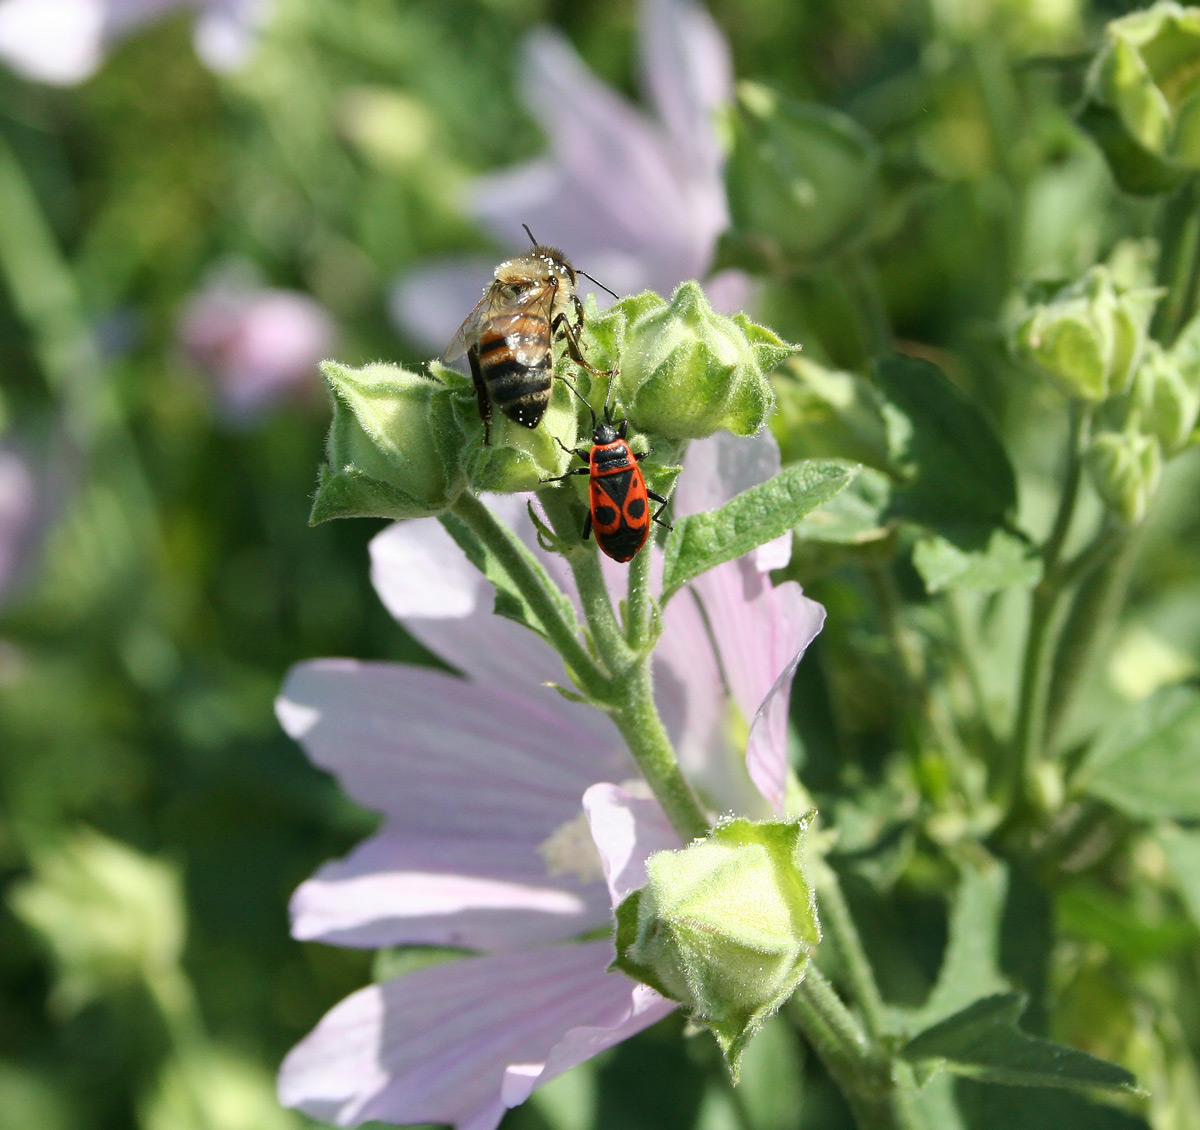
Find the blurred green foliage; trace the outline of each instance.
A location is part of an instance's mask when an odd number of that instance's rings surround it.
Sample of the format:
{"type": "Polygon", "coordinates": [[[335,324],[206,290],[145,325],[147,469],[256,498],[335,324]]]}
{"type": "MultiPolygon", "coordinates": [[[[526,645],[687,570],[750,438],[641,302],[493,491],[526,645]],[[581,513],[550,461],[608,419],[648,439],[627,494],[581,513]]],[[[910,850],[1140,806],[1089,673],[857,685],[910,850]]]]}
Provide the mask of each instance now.
{"type": "MultiPolygon", "coordinates": [[[[248,259],[270,284],[311,293],[337,317],[340,361],[422,360],[387,320],[389,281],[428,256],[487,248],[459,207],[471,177],[539,154],[545,144],[515,97],[519,43],[538,22],[558,23],[604,81],[629,92],[635,10],[630,0],[280,0],[250,66],[217,78],[194,58],[187,17],[168,17],[116,46],[102,71],[78,88],[54,90],[0,72],[0,439],[28,452],[39,477],[36,562],[0,605],[0,1119],[6,1130],[283,1130],[309,1123],[274,1106],[271,1075],[283,1054],[334,1001],[370,978],[370,955],[291,941],[285,923],[288,893],[321,862],[346,850],[372,825],[276,728],[271,702],[290,663],[318,655],[429,660],[388,617],[368,584],[363,523],[306,524],[329,413],[319,394],[233,427],[176,337],[182,305],[220,260],[248,259]]],[[[776,375],[783,456],[860,459],[871,467],[833,509],[806,518],[791,570],[829,610],[829,624],[798,671],[793,707],[804,781],[839,838],[835,858],[887,1000],[915,1008],[955,958],[998,927],[997,952],[971,974],[976,996],[1014,981],[1029,998],[1025,1029],[1129,1066],[1153,1097],[1103,1107],[1075,1094],[956,1083],[964,1126],[1192,1129],[1200,1125],[1197,927],[1200,917],[1195,690],[1166,686],[1195,675],[1200,654],[1200,471],[1193,453],[1170,463],[1152,504],[1143,490],[1125,516],[1151,515],[1123,572],[1131,600],[1108,638],[1053,674],[1078,686],[1074,707],[1051,721],[1066,768],[1042,775],[1045,797],[1075,789],[1074,823],[1046,830],[1055,847],[989,890],[971,868],[970,837],[994,826],[962,796],[963,780],[1002,773],[1029,589],[1040,581],[1018,529],[1049,527],[1068,415],[1059,392],[1017,367],[1006,350],[1014,294],[1026,280],[1075,280],[1124,238],[1156,235],[1156,202],[1120,194],[1097,146],[1071,118],[1104,24],[1125,6],[1032,0],[712,1],[744,86],[730,176],[770,164],[778,180],[737,183],[722,259],[761,271],[760,319],[805,352],[776,375]],[[976,763],[913,732],[914,679],[933,689],[914,706],[957,716],[976,763]],[[816,178],[799,194],[789,158],[836,148],[845,185],[816,178]],[[837,203],[823,230],[804,226],[802,206],[837,203]],[[763,126],[764,90],[789,116],[763,126]],[[909,356],[870,370],[889,341],[909,356]],[[915,670],[902,669],[916,632],[925,640],[915,670]]],[[[506,1125],[528,1129],[830,1130],[851,1125],[842,1097],[785,1025],[773,1021],[746,1054],[738,1093],[714,1070],[716,1051],[668,1022],[538,1092],[506,1125]]],[[[1111,595],[1086,581],[1069,624],[1100,613],[1111,595]]],[[[1165,241],[1160,282],[1192,262],[1165,241]]],[[[925,1093],[931,1110],[951,1093],[944,1079],[925,1093]]],[[[1171,340],[1188,318],[1167,303],[1171,340]]]]}

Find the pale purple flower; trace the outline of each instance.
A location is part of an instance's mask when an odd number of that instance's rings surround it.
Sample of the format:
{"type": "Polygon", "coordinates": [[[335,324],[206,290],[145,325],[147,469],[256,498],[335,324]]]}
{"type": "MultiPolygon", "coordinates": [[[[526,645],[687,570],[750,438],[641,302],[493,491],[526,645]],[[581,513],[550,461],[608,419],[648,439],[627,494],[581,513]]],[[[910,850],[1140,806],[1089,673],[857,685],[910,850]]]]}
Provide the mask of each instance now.
{"type": "Polygon", "coordinates": [[[223,415],[234,423],[252,420],[282,401],[310,394],[319,386],[317,363],[331,353],[335,339],[335,325],[329,313],[316,299],[298,291],[261,287],[231,271],[224,271],[188,301],[180,321],[179,336],[186,351],[210,378],[223,415]]]}
{"type": "Polygon", "coordinates": [[[0,603],[19,580],[30,556],[38,512],[38,493],[33,471],[27,460],[13,450],[0,448],[0,603]]]}
{"type": "MultiPolygon", "coordinates": [[[[642,0],[639,10],[640,83],[652,113],[646,113],[590,73],[562,33],[545,27],[528,35],[518,67],[523,102],[549,138],[551,155],[475,181],[464,208],[501,246],[514,251],[529,246],[520,224],[528,223],[539,241],[563,248],[575,263],[619,294],[651,289],[667,295],[684,279],[703,278],[711,266],[717,238],[729,223],[715,115],[733,96],[729,48],[712,18],[692,0],[642,0]]],[[[404,278],[394,290],[392,309],[401,330],[421,345],[441,352],[490,277],[494,263],[478,258],[434,261],[404,278]]],[[[709,280],[705,289],[717,310],[738,310],[748,301],[748,280],[741,272],[727,271],[709,280]]]]}
{"type": "Polygon", "coordinates": [[[271,0],[0,0],[0,60],[28,79],[58,85],[73,85],[86,79],[99,69],[112,45],[143,26],[182,8],[196,12],[194,39],[197,53],[207,65],[220,72],[241,67],[252,51],[259,29],[264,24],[271,0]]]}
{"type": "MultiPolygon", "coordinates": [[[[372,541],[373,582],[386,606],[425,646],[461,672],[461,677],[424,667],[325,659],[294,668],[276,706],[284,728],[361,803],[383,815],[381,830],[343,860],[327,865],[298,889],[292,907],[294,936],[346,945],[424,944],[460,947],[480,952],[362,989],[336,1006],[288,1056],[279,1075],[282,1102],[345,1127],[369,1120],[452,1123],[461,1130],[494,1130],[506,1109],[525,1100],[535,1087],[665,1016],[675,1005],[618,973],[608,973],[612,942],[573,940],[611,924],[611,906],[645,881],[645,858],[680,842],[646,788],[609,719],[595,709],[567,700],[546,684],[567,682],[559,657],[538,636],[491,612],[492,591],[435,519],[395,524],[372,541]]],[[[823,610],[791,583],[776,587],[750,556],[712,570],[668,605],[655,669],[659,703],[686,772],[713,810],[764,817],[785,810],[787,702],[794,665],[822,624],[823,610]],[[732,732],[751,734],[745,755],[731,743],[732,732]]],[[[778,468],[778,452],[766,435],[750,442],[723,435],[694,444],[675,495],[683,513],[700,497],[730,496],[778,468]],[[718,489],[698,476],[731,470],[718,489]]],[[[494,506],[532,541],[523,501],[509,496],[494,506]]],[[[560,558],[546,564],[562,577],[560,558]]]]}

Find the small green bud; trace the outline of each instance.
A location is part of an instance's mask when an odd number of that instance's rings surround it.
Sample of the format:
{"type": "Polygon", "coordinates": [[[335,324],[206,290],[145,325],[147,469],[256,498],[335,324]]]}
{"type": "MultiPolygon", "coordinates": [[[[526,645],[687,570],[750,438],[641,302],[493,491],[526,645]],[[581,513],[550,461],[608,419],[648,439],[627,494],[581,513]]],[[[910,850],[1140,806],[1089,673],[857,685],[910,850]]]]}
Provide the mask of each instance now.
{"type": "Polygon", "coordinates": [[[1135,413],[1139,430],[1157,437],[1166,456],[1175,455],[1188,445],[1200,411],[1200,357],[1188,356],[1188,365],[1181,365],[1178,358],[1181,353],[1186,356],[1193,353],[1189,343],[1182,343],[1186,348],[1167,351],[1152,340],[1149,345],[1130,392],[1130,410],[1135,413]]]}
{"type": "Polygon", "coordinates": [[[1162,468],[1162,452],[1158,438],[1133,431],[1107,431],[1098,433],[1093,437],[1086,456],[1087,466],[1097,490],[1111,510],[1131,526],[1141,521],[1160,481],[1162,468]]]}
{"type": "MultiPolygon", "coordinates": [[[[530,429],[510,420],[500,412],[493,411],[491,422],[491,446],[483,445],[481,426],[475,398],[460,400],[457,405],[465,431],[474,438],[468,445],[464,458],[472,490],[509,493],[537,490],[543,480],[561,475],[571,464],[570,452],[581,442],[578,423],[581,406],[564,381],[554,380],[550,399],[538,427],[530,429]]],[[[574,380],[574,372],[570,371],[567,378],[574,380]]]]}
{"type": "Polygon", "coordinates": [[[1110,22],[1106,29],[1106,42],[1089,71],[1081,121],[1102,147],[1116,181],[1127,192],[1146,196],[1168,191],[1200,167],[1200,19],[1200,10],[1165,0],[1145,10],[1132,13],[1110,22]]]}
{"type": "Polygon", "coordinates": [[[719,825],[706,837],[681,850],[655,853],[647,862],[648,885],[627,898],[619,907],[616,967],[684,1005],[692,1017],[714,1031],[736,1081],[740,1056],[756,1031],[792,994],[805,976],[811,951],[820,938],[813,891],[803,872],[802,851],[811,815],[792,820],[756,823],[739,817],[719,825]]]}
{"type": "Polygon", "coordinates": [[[411,518],[438,514],[449,507],[468,485],[460,460],[464,434],[456,418],[453,390],[446,383],[382,362],[356,369],[327,361],[320,367],[333,392],[334,414],[327,442],[327,464],[323,466],[310,520],[313,524],[339,517],[411,518]]]}
{"type": "Polygon", "coordinates": [[[725,169],[732,228],[718,255],[718,265],[791,268],[825,258],[852,245],[867,228],[870,210],[876,194],[880,152],[871,136],[852,119],[825,106],[790,101],[765,86],[745,81],[739,84],[729,119],[733,147],[725,169]]]}
{"type": "Polygon", "coordinates": [[[108,992],[119,990],[139,981],[155,981],[176,968],[183,947],[185,919],[181,887],[176,869],[166,862],[145,855],[95,832],[78,832],[61,846],[36,851],[33,858],[33,878],[15,884],[9,897],[13,912],[40,936],[53,955],[57,966],[56,1003],[71,1012],[108,992]]]}
{"type": "Polygon", "coordinates": [[[721,429],[745,436],[758,432],[766,423],[776,402],[767,374],[797,349],[742,315],[732,317],[715,314],[700,285],[690,280],[680,285],[669,302],[646,303],[645,296],[634,296],[641,311],[625,328],[625,345],[617,389],[631,421],[641,430],[665,438],[681,440],[706,437],[721,429]]]}
{"type": "Polygon", "coordinates": [[[1051,378],[1068,396],[1099,402],[1126,389],[1140,361],[1146,344],[1148,322],[1161,292],[1154,288],[1125,288],[1116,283],[1106,266],[1093,266],[1078,282],[1055,289],[1027,307],[1016,326],[1012,339],[1018,357],[1051,378]]]}

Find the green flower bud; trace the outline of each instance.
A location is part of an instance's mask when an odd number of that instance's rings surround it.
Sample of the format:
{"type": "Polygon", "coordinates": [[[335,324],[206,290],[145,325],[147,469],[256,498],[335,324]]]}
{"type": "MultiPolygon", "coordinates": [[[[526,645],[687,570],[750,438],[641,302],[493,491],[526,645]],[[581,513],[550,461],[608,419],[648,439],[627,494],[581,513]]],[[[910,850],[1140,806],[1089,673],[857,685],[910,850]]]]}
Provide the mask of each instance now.
{"type": "Polygon", "coordinates": [[[170,864],[147,856],[94,832],[81,832],[59,847],[37,851],[33,858],[33,877],[15,885],[9,898],[14,912],[41,937],[54,957],[58,973],[55,995],[57,1005],[72,1011],[105,994],[141,981],[153,982],[176,968],[183,947],[185,923],[182,894],[178,874],[170,864]]]}
{"type": "Polygon", "coordinates": [[[1097,490],[1111,510],[1130,525],[1140,522],[1160,482],[1162,467],[1162,453],[1160,443],[1156,437],[1132,431],[1117,432],[1107,431],[1098,433],[1093,437],[1086,456],[1087,466],[1097,490]]]}
{"type": "Polygon", "coordinates": [[[757,267],[793,267],[823,259],[862,238],[876,193],[879,153],[873,138],[852,119],[822,105],[791,102],[761,84],[740,82],[730,117],[732,149],[725,167],[732,231],[722,242],[718,264],[757,267]]]}
{"type": "Polygon", "coordinates": [[[820,939],[813,892],[802,868],[803,843],[811,816],[793,820],[756,823],[739,817],[719,825],[706,837],[681,850],[658,852],[647,861],[648,885],[627,898],[619,907],[616,967],[684,1005],[694,1019],[710,1028],[718,1040],[736,1081],[740,1057],[753,1034],[792,995],[806,973],[811,950],[820,939]]]}
{"type": "Polygon", "coordinates": [[[1189,343],[1179,343],[1170,353],[1154,342],[1150,342],[1130,392],[1130,409],[1136,416],[1139,430],[1157,437],[1166,456],[1174,455],[1188,445],[1200,413],[1200,356],[1190,356],[1194,352],[1189,343]],[[1181,353],[1188,357],[1189,364],[1181,365],[1178,358],[1181,353]],[[1186,345],[1181,351],[1179,344],[1186,345]]]}
{"type": "Polygon", "coordinates": [[[468,484],[459,457],[464,442],[451,385],[383,362],[356,369],[327,361],[320,367],[333,392],[334,412],[327,444],[327,464],[323,466],[310,520],[313,524],[338,517],[410,518],[437,514],[448,508],[468,484]]]}
{"type": "Polygon", "coordinates": [[[1161,291],[1154,288],[1125,288],[1116,283],[1106,266],[1094,266],[1077,282],[1052,291],[1027,308],[1014,329],[1013,344],[1018,357],[1051,378],[1069,396],[1099,402],[1126,389],[1140,361],[1146,344],[1148,322],[1161,291]]]}
{"type": "MultiPolygon", "coordinates": [[[[474,394],[457,402],[465,432],[475,437],[468,445],[464,458],[471,487],[474,491],[519,492],[537,490],[543,480],[561,475],[571,464],[570,452],[583,441],[579,426],[579,414],[584,410],[575,396],[563,381],[555,379],[545,412],[538,427],[530,429],[510,420],[502,413],[494,410],[491,421],[491,446],[482,443],[482,427],[474,394]]],[[[575,382],[575,370],[565,368],[560,358],[559,371],[575,382]]],[[[590,426],[587,441],[590,447],[590,426]]]]}
{"type": "Polygon", "coordinates": [[[624,334],[624,350],[617,388],[630,420],[642,431],[672,439],[697,439],[723,429],[745,437],[764,427],[774,406],[774,394],[766,374],[797,349],[740,314],[734,317],[715,314],[699,284],[689,280],[678,287],[670,302],[646,302],[646,296],[635,296],[641,312],[629,321],[624,334]]]}
{"type": "Polygon", "coordinates": [[[1116,181],[1128,192],[1147,196],[1169,190],[1200,166],[1200,22],[1200,10],[1165,1],[1112,21],[1106,27],[1107,40],[1089,72],[1081,121],[1102,147],[1116,181]]]}

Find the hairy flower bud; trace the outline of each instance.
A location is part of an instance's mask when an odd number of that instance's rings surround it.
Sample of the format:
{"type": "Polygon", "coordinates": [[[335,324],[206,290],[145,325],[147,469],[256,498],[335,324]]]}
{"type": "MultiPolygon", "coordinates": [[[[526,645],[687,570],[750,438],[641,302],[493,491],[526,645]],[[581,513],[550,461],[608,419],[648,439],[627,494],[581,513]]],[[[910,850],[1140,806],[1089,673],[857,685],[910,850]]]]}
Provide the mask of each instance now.
{"type": "Polygon", "coordinates": [[[1157,438],[1134,431],[1106,431],[1094,435],[1086,456],[1088,468],[1097,490],[1111,510],[1127,523],[1135,524],[1142,519],[1160,481],[1162,468],[1162,450],[1157,438]]]}
{"type": "Polygon", "coordinates": [[[1200,133],[1197,129],[1197,96],[1200,92],[1200,8],[1186,8],[1169,0],[1111,21],[1106,27],[1106,42],[1089,72],[1082,122],[1102,147],[1116,181],[1128,192],[1147,195],[1168,191],[1200,167],[1200,133]]]}
{"type": "Polygon", "coordinates": [[[723,428],[737,435],[753,435],[765,425],[775,404],[767,373],[797,349],[742,315],[731,317],[715,314],[699,284],[690,281],[680,284],[670,302],[646,302],[646,296],[636,296],[638,312],[624,328],[624,348],[617,388],[630,420],[642,431],[672,439],[703,438],[723,428]]]}
{"type": "Polygon", "coordinates": [[[1016,355],[1051,378],[1069,396],[1099,402],[1126,389],[1140,361],[1146,344],[1148,322],[1160,292],[1153,288],[1121,286],[1105,266],[1095,266],[1075,283],[1053,290],[1028,306],[1015,329],[1013,340],[1016,355]]]}
{"type": "Polygon", "coordinates": [[[740,817],[719,825],[705,838],[681,850],[658,852],[647,861],[648,884],[625,900],[618,909],[617,967],[684,1005],[692,1017],[712,1029],[736,1078],[740,1056],[754,1033],[788,999],[805,976],[811,949],[820,939],[813,892],[802,870],[803,843],[810,817],[793,820],[756,823],[740,817]]]}
{"type": "Polygon", "coordinates": [[[465,442],[451,387],[439,380],[381,362],[357,369],[327,361],[320,367],[333,392],[334,412],[327,444],[327,463],[322,470],[310,520],[315,523],[338,517],[410,518],[432,515],[447,509],[468,485],[459,455],[465,442]]]}
{"type": "Polygon", "coordinates": [[[820,260],[851,245],[866,230],[869,211],[876,193],[879,151],[872,137],[850,117],[823,106],[790,101],[765,86],[745,81],[739,84],[730,116],[733,147],[725,169],[733,231],[724,239],[719,261],[740,265],[794,265],[820,260]]]}
{"type": "Polygon", "coordinates": [[[1131,413],[1136,413],[1138,429],[1157,438],[1166,456],[1175,455],[1188,445],[1200,413],[1200,359],[1190,341],[1180,341],[1172,351],[1165,350],[1155,342],[1149,342],[1144,359],[1135,376],[1129,398],[1131,413]]]}

